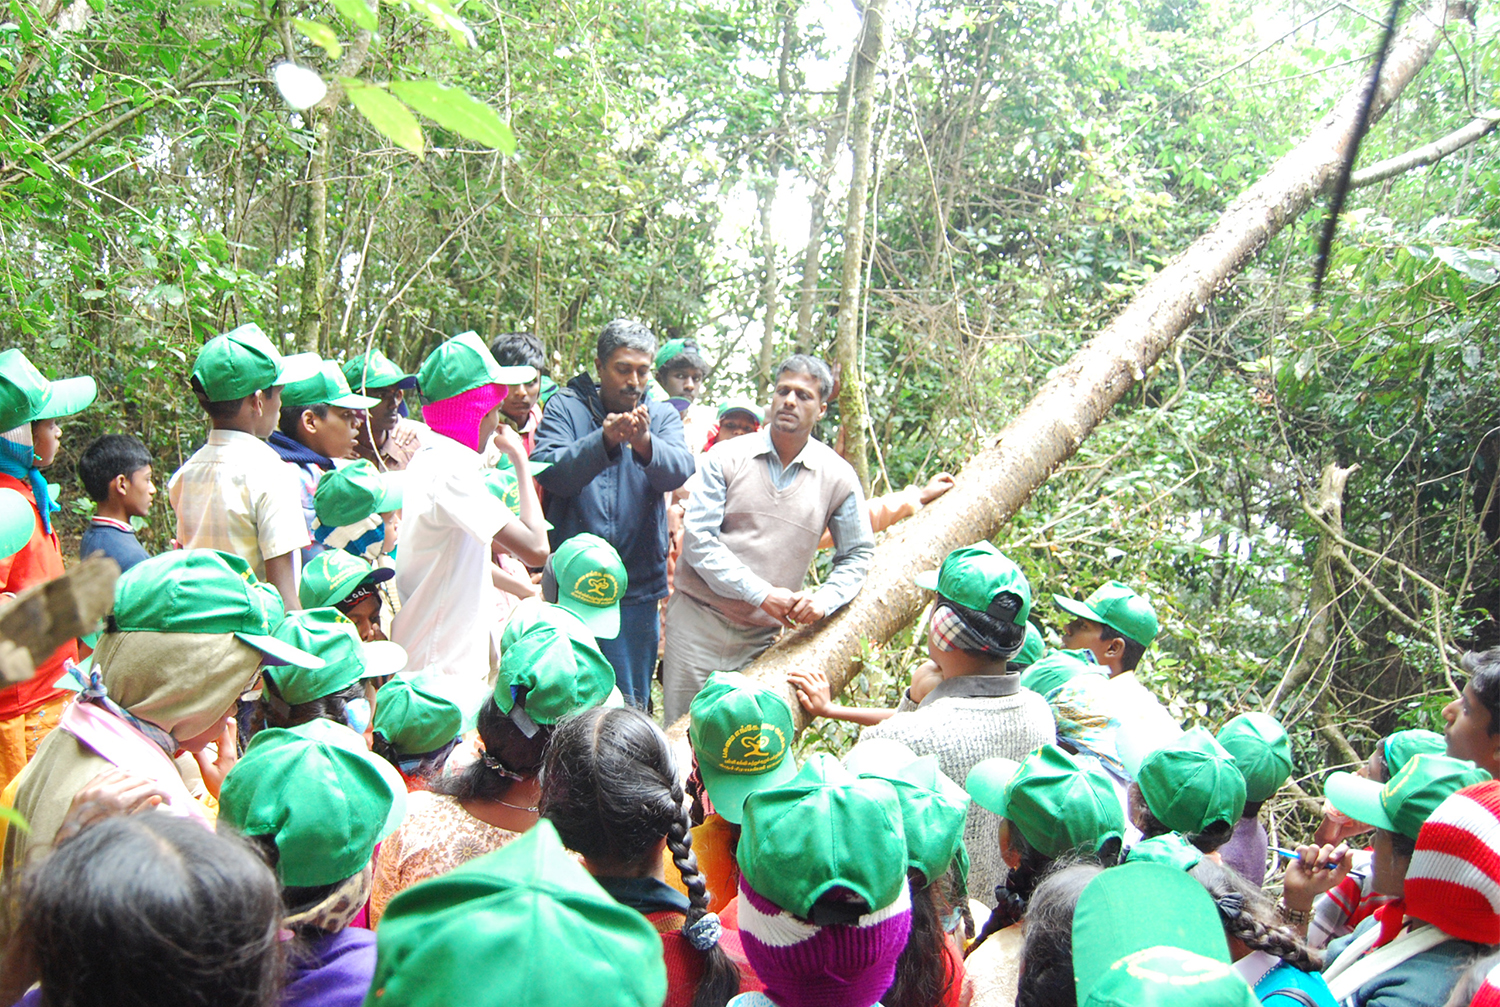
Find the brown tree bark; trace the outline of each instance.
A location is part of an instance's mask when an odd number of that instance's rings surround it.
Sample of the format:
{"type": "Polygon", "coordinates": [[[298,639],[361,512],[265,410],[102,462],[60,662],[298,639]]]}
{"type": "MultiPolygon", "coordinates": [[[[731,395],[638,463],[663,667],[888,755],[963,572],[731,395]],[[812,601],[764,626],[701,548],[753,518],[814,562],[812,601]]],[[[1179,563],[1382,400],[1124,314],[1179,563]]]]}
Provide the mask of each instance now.
{"type": "Polygon", "coordinates": [[[853,57],[852,85],[853,103],[850,125],[853,166],[845,220],[843,259],[835,344],[842,382],[839,403],[844,445],[843,454],[852,464],[867,495],[870,485],[867,439],[868,422],[861,362],[860,313],[865,244],[865,231],[873,140],[873,107],[875,83],[884,46],[884,0],[867,0],[864,7],[861,35],[853,57]]]}
{"type": "MultiPolygon", "coordinates": [[[[747,674],[787,695],[802,727],[807,719],[784,677],[792,667],[824,668],[836,696],[857,669],[861,647],[883,644],[912,621],[926,600],[911,578],[936,566],[953,547],[992,538],[1057,466],[1067,460],[1116,403],[1276,233],[1303,213],[1332,179],[1353,136],[1364,77],[1308,136],[1226,209],[1214,226],[1139,291],[1125,309],[1061,367],[995,441],[963,466],[954,489],[903,525],[878,549],[864,589],[846,608],[816,627],[790,635],[745,670],[747,674]]],[[[1469,4],[1436,0],[1414,14],[1391,48],[1370,112],[1372,121],[1382,116],[1438,48],[1444,24],[1471,15],[1469,4]]]]}
{"type": "Polygon", "coordinates": [[[314,138],[304,183],[306,188],[304,254],[301,297],[298,325],[299,346],[304,351],[321,352],[329,318],[327,299],[328,260],[327,229],[328,169],[331,156],[335,115],[346,93],[337,77],[352,77],[358,73],[367,58],[372,36],[368,31],[360,30],[351,44],[346,48],[324,98],[305,112],[314,138]]]}

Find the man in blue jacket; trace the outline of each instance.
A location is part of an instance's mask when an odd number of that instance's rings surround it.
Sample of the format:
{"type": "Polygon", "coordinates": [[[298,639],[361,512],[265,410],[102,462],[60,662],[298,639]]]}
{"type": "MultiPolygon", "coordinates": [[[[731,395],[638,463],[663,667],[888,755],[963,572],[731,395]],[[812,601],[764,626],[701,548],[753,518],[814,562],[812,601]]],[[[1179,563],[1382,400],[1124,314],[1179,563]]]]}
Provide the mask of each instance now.
{"type": "MultiPolygon", "coordinates": [[[[549,399],[537,432],[531,462],[551,465],[536,477],[547,492],[545,514],[553,526],[550,536],[554,552],[570,537],[586,532],[601,536],[619,552],[629,581],[621,600],[619,636],[597,642],[615,670],[618,685],[626,700],[643,710],[648,705],[659,640],[658,601],[667,595],[666,556],[668,547],[665,494],[680,487],[694,471],[694,459],[685,442],[681,418],[672,405],[647,401],[657,345],[653,334],[640,322],[620,318],[605,325],[598,338],[596,360],[598,383],[585,371],[549,399]]],[[[576,586],[559,584],[560,594],[576,586]]]]}

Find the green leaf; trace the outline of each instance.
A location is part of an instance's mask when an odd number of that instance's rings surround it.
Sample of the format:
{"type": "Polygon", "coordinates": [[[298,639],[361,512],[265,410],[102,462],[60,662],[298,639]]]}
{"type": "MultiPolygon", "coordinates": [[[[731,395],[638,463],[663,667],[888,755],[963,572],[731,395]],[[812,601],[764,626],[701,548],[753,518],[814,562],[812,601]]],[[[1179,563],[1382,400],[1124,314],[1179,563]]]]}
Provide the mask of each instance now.
{"type": "Polygon", "coordinates": [[[473,32],[447,0],[409,0],[411,6],[423,13],[434,26],[447,32],[454,43],[465,47],[474,48],[477,44],[473,32]]]}
{"type": "Polygon", "coordinates": [[[350,100],[375,129],[403,148],[421,157],[424,151],[424,139],[419,123],[406,106],[382,88],[366,84],[354,78],[340,78],[350,100]]]}
{"type": "Polygon", "coordinates": [[[315,44],[321,47],[329,57],[335,59],[339,58],[343,50],[336,33],[327,25],[321,22],[297,18],[292,23],[295,29],[315,44]]]}
{"type": "Polygon", "coordinates": [[[29,834],[31,830],[28,822],[23,814],[11,807],[0,806],[0,818],[10,826],[18,829],[23,833],[29,834]]]}
{"type": "Polygon", "coordinates": [[[494,109],[457,87],[451,87],[432,80],[391,81],[389,90],[417,112],[442,126],[467,138],[509,154],[515,153],[517,146],[513,132],[494,109]]]}
{"type": "Polygon", "coordinates": [[[364,0],[333,0],[335,8],[344,16],[360,28],[371,31],[375,31],[378,25],[377,10],[364,0]]]}

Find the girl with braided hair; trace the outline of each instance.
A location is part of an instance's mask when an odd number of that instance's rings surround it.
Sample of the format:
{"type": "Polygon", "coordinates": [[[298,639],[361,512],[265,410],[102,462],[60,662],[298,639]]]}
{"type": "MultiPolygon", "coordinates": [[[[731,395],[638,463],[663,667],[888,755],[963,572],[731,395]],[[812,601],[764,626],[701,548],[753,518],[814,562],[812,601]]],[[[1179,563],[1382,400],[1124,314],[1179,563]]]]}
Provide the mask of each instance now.
{"type": "Polygon", "coordinates": [[[540,813],[554,825],[565,846],[582,856],[584,866],[614,899],[642,913],[661,935],[668,977],[667,1007],[722,1007],[737,993],[762,989],[743,955],[738,932],[723,927],[716,914],[708,913],[709,894],[692,849],[689,812],[670,746],[663,732],[644,714],[632,708],[592,708],[557,723],[541,772],[540,813]],[[668,851],[688,893],[687,897],[665,883],[663,851],[668,851]]]}
{"type": "Polygon", "coordinates": [[[1039,885],[1058,865],[1082,861],[1110,867],[1119,859],[1125,819],[1111,782],[1103,773],[1078,762],[1057,745],[1042,745],[1019,763],[1001,758],[982,761],[969,773],[964,786],[976,804],[1000,817],[999,853],[1009,871],[994,891],[996,905],[977,939],[970,945],[965,967],[974,984],[974,1007],[994,1007],[1015,1003],[1021,977],[1023,920],[1028,934],[1031,927],[1031,900],[1039,885]]]}
{"type": "Polygon", "coordinates": [[[1274,1007],[1336,1007],[1336,1001],[1319,973],[1323,965],[1322,953],[1309,948],[1303,938],[1283,923],[1266,894],[1233,871],[1206,857],[1186,872],[1199,881],[1213,898],[1223,924],[1235,969],[1244,977],[1262,1003],[1274,1007]]]}

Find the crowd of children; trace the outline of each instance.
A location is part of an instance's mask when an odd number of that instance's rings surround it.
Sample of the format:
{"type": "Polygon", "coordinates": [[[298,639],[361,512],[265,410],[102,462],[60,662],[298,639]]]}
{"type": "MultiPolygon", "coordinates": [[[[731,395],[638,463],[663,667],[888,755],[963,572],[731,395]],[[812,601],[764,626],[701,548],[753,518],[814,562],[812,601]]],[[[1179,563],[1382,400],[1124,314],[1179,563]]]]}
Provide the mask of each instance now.
{"type": "MultiPolygon", "coordinates": [[[[596,369],[557,389],[535,336],[461,334],[438,345],[412,375],[372,346],[342,362],[282,353],[252,324],[208,340],[190,375],[210,427],[204,444],[166,482],[175,522],[172,548],[150,557],[132,528],[154,508],[154,459],[135,437],[105,434],[82,450],[77,475],[95,510],[79,549],[121,568],[107,625],[39,662],[32,681],[0,690],[0,806],[6,806],[2,869],[13,900],[0,1003],[386,1007],[506,1004],[705,1007],[1241,1007],[1438,1007],[1500,1004],[1500,650],[1467,655],[1445,734],[1405,729],[1381,740],[1364,766],[1326,777],[1322,820],[1302,845],[1268,831],[1261,810],[1297,774],[1292,739],[1276,718],[1256,710],[1185,730],[1135,671],[1161,631],[1151,603],[1124,583],[1108,582],[1084,599],[1054,594],[1058,648],[1047,648],[1032,585],[1018,566],[988,541],[955,549],[927,574],[926,654],[894,710],[839,705],[823,668],[798,668],[781,691],[739,673],[734,660],[669,698],[687,713],[687,741],[675,745],[649,712],[662,604],[676,578],[684,528],[733,544],[793,512],[818,511],[797,540],[849,543],[942,495],[952,477],[872,502],[848,488],[785,506],[801,479],[841,487],[832,452],[806,442],[832,382],[821,362],[794,357],[769,412],[746,400],[712,410],[696,401],[710,364],[690,339],[657,343],[640,323],[615,321],[600,336],[596,369]],[[864,725],[847,755],[796,759],[793,697],[806,714],[864,725]],[[725,505],[726,487],[756,482],[783,514],[725,505]],[[744,437],[719,483],[687,476],[727,464],[724,444],[744,437]]],[[[46,380],[18,349],[0,354],[0,591],[13,595],[64,572],[47,478],[66,418],[94,402],[93,379],[46,380]]],[[[785,562],[757,603],[752,570],[735,602],[787,626],[827,614],[785,562]]]]}

